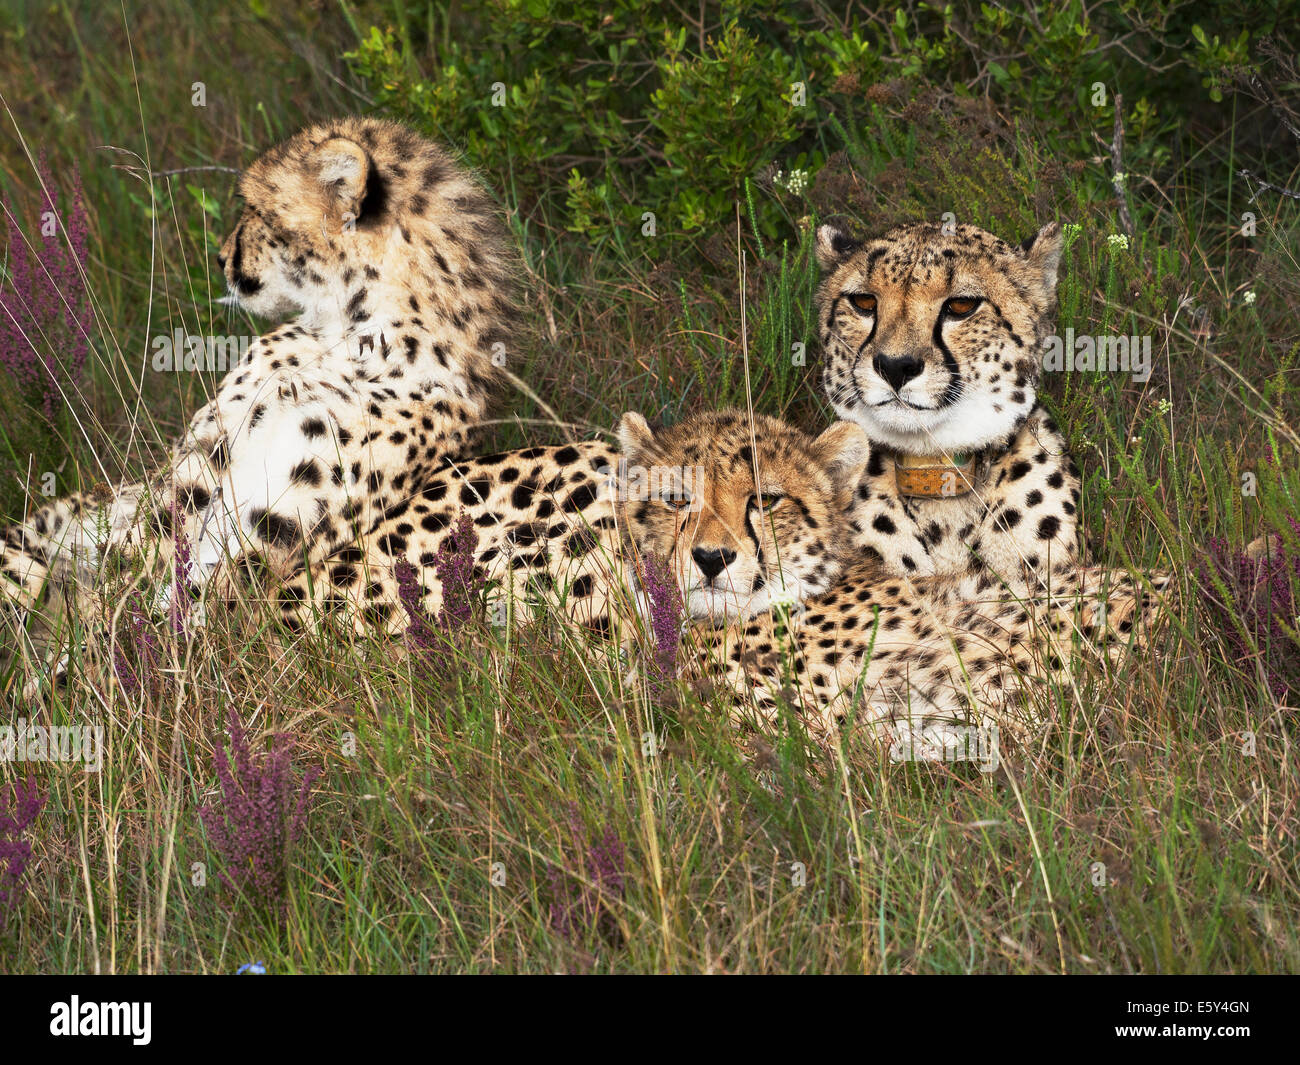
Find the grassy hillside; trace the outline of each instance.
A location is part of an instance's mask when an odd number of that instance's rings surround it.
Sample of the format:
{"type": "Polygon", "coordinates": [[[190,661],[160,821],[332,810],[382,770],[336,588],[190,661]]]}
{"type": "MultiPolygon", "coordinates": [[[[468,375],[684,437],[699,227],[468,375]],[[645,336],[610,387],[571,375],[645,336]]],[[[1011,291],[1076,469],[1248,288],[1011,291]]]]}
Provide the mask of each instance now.
{"type": "Polygon", "coordinates": [[[899,765],[857,736],[826,757],[795,730],[759,739],[728,728],[717,696],[688,683],[656,692],[553,616],[513,632],[472,621],[437,665],[330,627],[283,650],[271,611],[254,602],[213,610],[203,631],[181,639],[120,576],[97,618],[63,616],[54,634],[5,626],[4,719],[102,726],[108,746],[98,774],[61,764],[0,763],[0,792],[30,778],[35,799],[0,799],[0,846],[17,843],[21,877],[0,881],[0,967],[12,972],[228,972],[254,960],[277,972],[488,971],[1242,972],[1300,970],[1295,703],[1300,696],[1300,457],[1293,369],[1300,354],[1300,99],[1285,3],[1161,3],[1140,11],[1011,11],[960,2],[942,16],[919,4],[832,12],[815,3],[705,4],[687,16],[666,2],[316,3],[286,15],[263,3],[11,4],[0,17],[0,190],[11,232],[1,293],[21,290],[15,247],[73,265],[44,317],[0,323],[0,512],[17,518],[42,497],[148,469],[212,389],[216,374],[154,372],[153,340],[172,333],[253,335],[265,326],[224,307],[214,252],[235,215],[232,169],[306,122],[352,110],[401,118],[454,146],[501,199],[526,259],[525,319],[509,368],[530,387],[500,403],[487,447],[605,434],[628,408],[656,417],[744,401],[815,430],[827,422],[812,315],[811,222],[835,216],[868,233],[916,217],[970,221],[1017,240],[1054,217],[1070,223],[1058,331],[1150,338],[1150,372],[1045,373],[1043,388],[1085,474],[1081,516],[1094,557],[1113,565],[1177,569],[1183,605],[1151,652],[1035,696],[1054,728],[988,775],[969,765],[899,765]],[[220,816],[240,813],[220,783],[234,721],[251,730],[249,776],[303,809],[271,838],[222,839],[220,816]],[[67,689],[23,697],[23,663],[51,643],[76,649],[67,689]],[[232,891],[228,881],[251,856],[268,863],[262,890],[232,891]],[[1252,563],[1242,546],[1270,530],[1284,537],[1281,558],[1252,563]],[[50,199],[63,227],[40,237],[50,199]]]}

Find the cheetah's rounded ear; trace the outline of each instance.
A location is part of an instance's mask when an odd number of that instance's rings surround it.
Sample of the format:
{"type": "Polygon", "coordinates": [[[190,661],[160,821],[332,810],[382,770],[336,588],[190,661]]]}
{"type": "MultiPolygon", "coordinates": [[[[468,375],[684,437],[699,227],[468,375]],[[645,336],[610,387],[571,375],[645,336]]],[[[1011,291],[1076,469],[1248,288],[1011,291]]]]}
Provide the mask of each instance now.
{"type": "Polygon", "coordinates": [[[871,454],[871,443],[866,431],[854,422],[840,421],[833,424],[815,439],[812,446],[816,459],[827,468],[838,492],[847,493],[854,491],[865,473],[871,454]]]}
{"type": "Polygon", "coordinates": [[[355,142],[345,137],[333,137],[314,148],[308,157],[308,165],[328,201],[327,207],[341,216],[350,216],[354,220],[359,217],[370,174],[370,162],[363,148],[355,142]]]}
{"type": "Polygon", "coordinates": [[[819,226],[816,232],[816,256],[822,269],[828,271],[841,264],[860,248],[862,242],[851,237],[845,230],[834,224],[828,223],[819,226]]]}
{"type": "Polygon", "coordinates": [[[622,416],[616,431],[622,453],[627,456],[641,453],[651,447],[654,441],[654,435],[645,418],[639,413],[629,411],[622,416]]]}
{"type": "Polygon", "coordinates": [[[1044,295],[1051,297],[1055,296],[1058,269],[1063,243],[1063,228],[1059,222],[1051,222],[1041,228],[1035,236],[1022,244],[1021,248],[1028,264],[1034,273],[1044,295]]]}

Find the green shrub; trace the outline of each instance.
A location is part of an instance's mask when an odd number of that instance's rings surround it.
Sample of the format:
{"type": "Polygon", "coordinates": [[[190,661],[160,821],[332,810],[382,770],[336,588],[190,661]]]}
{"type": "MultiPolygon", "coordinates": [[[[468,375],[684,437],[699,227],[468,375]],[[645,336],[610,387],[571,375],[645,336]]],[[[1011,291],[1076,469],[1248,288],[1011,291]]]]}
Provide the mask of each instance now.
{"type": "MultiPolygon", "coordinates": [[[[755,232],[771,240],[781,232],[788,205],[834,154],[877,121],[876,106],[891,99],[931,107],[934,89],[950,97],[987,101],[1009,115],[1051,131],[1045,149],[1063,159],[1095,156],[1111,128],[1115,93],[1122,93],[1127,139],[1125,166],[1144,174],[1171,163],[1170,144],[1192,119],[1204,123],[1233,68],[1247,64],[1251,42],[1282,23],[1286,0],[1266,0],[1247,13],[1223,0],[1192,5],[1181,0],[1096,6],[1066,3],[1041,12],[970,2],[937,5],[907,0],[886,17],[863,5],[845,14],[802,2],[704,3],[689,30],[677,5],[660,0],[490,0],[470,15],[447,3],[428,2],[417,19],[406,4],[371,4],[364,12],[375,21],[347,59],[371,87],[381,107],[460,147],[531,216],[627,249],[645,234],[651,213],[656,237],[691,237],[734,224],[738,206],[755,232]]],[[[1100,197],[1108,194],[1108,176],[1100,171],[1090,176],[1100,197]]],[[[1232,116],[1211,111],[1208,120],[1226,127],[1232,116]]]]}

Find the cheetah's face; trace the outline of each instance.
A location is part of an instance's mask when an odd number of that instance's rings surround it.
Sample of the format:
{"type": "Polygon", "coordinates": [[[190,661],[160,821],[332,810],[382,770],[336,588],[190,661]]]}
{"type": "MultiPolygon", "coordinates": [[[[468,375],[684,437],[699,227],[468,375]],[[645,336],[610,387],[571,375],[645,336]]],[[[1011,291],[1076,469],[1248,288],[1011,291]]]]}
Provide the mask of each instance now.
{"type": "Polygon", "coordinates": [[[860,427],[841,421],[814,440],[773,418],[757,415],[753,421],[740,410],[699,414],[670,429],[653,432],[639,414],[627,413],[618,427],[625,465],[627,526],[639,554],[666,559],[678,581],[687,615],[697,618],[745,617],[764,612],[779,602],[799,602],[826,589],[839,572],[838,543],[840,518],[869,459],[869,442],[860,427]]]}
{"type": "Polygon", "coordinates": [[[816,251],[827,275],[818,293],[819,325],[824,355],[823,386],[837,414],[864,427],[872,441],[916,455],[978,450],[1010,436],[1035,405],[1041,342],[1048,329],[1061,246],[1061,226],[1051,223],[1019,249],[973,226],[960,225],[948,236],[936,225],[922,223],[898,227],[876,240],[857,242],[831,224],[819,228],[816,251]]]}
{"type": "Polygon", "coordinates": [[[217,259],[227,281],[227,294],[221,302],[230,303],[256,315],[279,318],[302,312],[305,308],[302,286],[296,287],[289,282],[290,272],[285,253],[287,247],[274,236],[269,227],[254,208],[246,206],[233,230],[223,243],[217,259]]]}
{"type": "Polygon", "coordinates": [[[373,194],[367,206],[367,190],[376,183],[369,156],[360,145],[346,137],[308,130],[256,159],[241,176],[239,190],[246,204],[235,226],[222,245],[217,259],[227,281],[228,294],[223,300],[259,316],[282,317],[306,311],[319,312],[339,303],[347,277],[360,273],[364,264],[381,261],[384,252],[367,222],[383,206],[373,194]]]}

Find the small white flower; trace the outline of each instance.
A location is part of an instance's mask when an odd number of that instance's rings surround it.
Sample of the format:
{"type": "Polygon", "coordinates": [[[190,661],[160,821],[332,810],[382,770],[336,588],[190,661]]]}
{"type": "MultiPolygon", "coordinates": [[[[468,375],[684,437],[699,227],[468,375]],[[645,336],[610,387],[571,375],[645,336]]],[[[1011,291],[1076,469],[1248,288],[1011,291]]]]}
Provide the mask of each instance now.
{"type": "Polygon", "coordinates": [[[786,588],[772,590],[769,596],[769,601],[773,609],[789,610],[797,605],[798,599],[792,589],[786,588]]]}
{"type": "Polygon", "coordinates": [[[1172,402],[1167,398],[1161,398],[1157,404],[1157,412],[1161,415],[1167,415],[1172,409],[1172,402]]]}
{"type": "Polygon", "coordinates": [[[1124,172],[1118,172],[1112,175],[1112,183],[1121,186],[1126,182],[1127,176],[1124,172]]]}
{"type": "Polygon", "coordinates": [[[809,178],[808,171],[801,169],[794,169],[787,174],[783,171],[777,171],[773,179],[774,184],[795,195],[802,195],[808,186],[809,178]]]}
{"type": "Polygon", "coordinates": [[[1129,242],[1127,236],[1120,234],[1110,234],[1107,238],[1107,243],[1112,249],[1121,250],[1126,250],[1129,246],[1129,242]]]}
{"type": "Polygon", "coordinates": [[[1256,300],[1256,293],[1252,290],[1248,290],[1243,293],[1242,299],[1244,304],[1248,306],[1254,304],[1256,300]]]}

